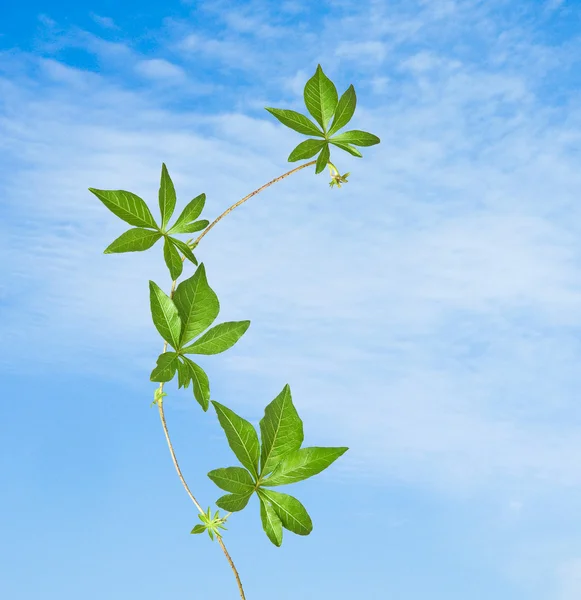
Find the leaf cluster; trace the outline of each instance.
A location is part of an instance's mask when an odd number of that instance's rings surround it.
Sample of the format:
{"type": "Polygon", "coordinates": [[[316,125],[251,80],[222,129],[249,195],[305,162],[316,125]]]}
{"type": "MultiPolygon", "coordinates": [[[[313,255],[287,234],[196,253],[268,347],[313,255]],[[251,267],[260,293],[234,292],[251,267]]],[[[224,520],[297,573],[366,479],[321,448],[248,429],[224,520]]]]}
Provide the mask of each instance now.
{"type": "Polygon", "coordinates": [[[183,269],[183,262],[179,254],[180,250],[196,267],[198,263],[189,245],[172,236],[176,234],[192,233],[205,229],[210,223],[206,220],[196,220],[203,210],[206,196],[202,193],[189,202],[171,228],[166,230],[167,225],[174,211],[176,203],[176,194],[174,185],[169,175],[166,165],[162,163],[162,169],[159,193],[159,204],[161,215],[161,225],[157,224],[147,205],[143,199],[133,193],[122,190],[104,190],[88,188],[112,212],[126,222],[136,227],[125,232],[111,243],[105,250],[104,254],[143,251],[152,247],[159,239],[164,238],[164,258],[173,280],[177,280],[183,269]]]}
{"type": "MultiPolygon", "coordinates": [[[[359,130],[351,130],[335,135],[342,128],[352,119],[356,106],[356,92],[351,84],[339,99],[335,84],[324,73],[319,63],[314,75],[307,81],[304,90],[304,99],[307,110],[316,121],[315,123],[305,115],[289,109],[265,108],[284,125],[307,136],[315,136],[298,144],[289,155],[288,161],[293,162],[314,157],[318,154],[315,169],[316,174],[322,172],[330,159],[330,144],[360,158],[363,156],[354,146],[370,146],[380,143],[380,139],[373,134],[359,130]]],[[[338,182],[346,182],[345,178],[338,182]]]]}
{"type": "MultiPolygon", "coordinates": [[[[208,376],[200,366],[185,355],[189,354],[208,355],[218,354],[232,347],[248,329],[251,321],[226,322],[210,327],[218,316],[220,305],[217,296],[208,284],[204,264],[201,262],[192,277],[182,280],[171,297],[164,293],[154,281],[149,281],[151,313],[154,325],[161,336],[174,350],[160,354],[149,379],[154,382],[169,382],[178,374],[178,388],[188,387],[191,381],[195,398],[205,412],[209,408],[210,388],[208,376]],[[188,344],[199,335],[195,342],[188,344]]],[[[205,202],[205,194],[201,194],[188,203],[172,227],[166,231],[166,226],[174,211],[176,202],[176,191],[165,164],[163,163],[159,193],[159,204],[161,216],[161,226],[157,225],[146,203],[139,196],[123,190],[100,190],[89,188],[103,203],[110,210],[124,221],[141,227],[127,231],[108,246],[104,254],[148,250],[160,237],[165,236],[164,255],[166,264],[174,281],[181,275],[183,264],[178,249],[195,264],[198,264],[189,246],[180,240],[173,238],[169,234],[190,233],[201,230],[208,226],[208,220],[196,220],[202,212],[205,202]],[[147,231],[147,227],[156,231],[147,231]]]]}
{"type": "Polygon", "coordinates": [[[216,469],[209,472],[208,477],[219,487],[229,493],[220,497],[215,503],[219,507],[232,513],[245,508],[255,491],[260,501],[260,515],[263,528],[270,541],[278,547],[282,544],[283,527],[297,535],[308,535],[312,530],[312,521],[306,509],[298,499],[290,495],[267,489],[301,481],[321,472],[347,451],[346,447],[300,447],[304,439],[303,423],[292,402],[290,388],[287,383],[280,394],[265,408],[264,416],[259,423],[261,440],[252,424],[218,402],[212,402],[230,447],[243,467],[236,466],[216,469]]]}
{"type": "MultiPolygon", "coordinates": [[[[192,276],[182,281],[168,297],[154,281],[149,281],[150,304],[153,323],[160,335],[172,349],[159,355],[150,376],[151,381],[163,383],[171,381],[177,373],[178,388],[192,386],[194,397],[205,412],[212,403],[230,447],[242,465],[209,471],[208,476],[218,487],[227,492],[216,501],[217,506],[230,512],[244,510],[255,491],[259,500],[262,526],[269,540],[278,547],[282,544],[283,528],[299,535],[308,535],[312,530],[312,521],[304,506],[293,496],[269,489],[305,480],[323,471],[347,451],[346,447],[301,447],[304,439],[303,424],[293,404],[288,384],[267,407],[259,423],[260,439],[253,425],[222,404],[210,399],[209,379],[204,370],[186,355],[211,355],[221,353],[234,346],[249,328],[250,320],[214,324],[221,307],[217,295],[208,284],[204,263],[199,264],[192,251],[196,247],[173,236],[203,231],[210,222],[199,218],[204,207],[206,196],[202,193],[188,203],[172,226],[167,228],[176,206],[176,192],[166,166],[162,164],[159,194],[161,221],[158,225],[144,200],[129,191],[88,188],[110,211],[134,227],[123,233],[104,250],[105,254],[148,250],[162,237],[164,259],[174,283],[182,275],[184,258],[188,258],[197,268],[192,276]]],[[[354,146],[370,146],[381,142],[377,136],[357,129],[334,135],[352,119],[356,104],[356,95],[352,84],[339,99],[335,86],[318,65],[315,75],[307,81],[304,91],[305,104],[315,123],[306,116],[291,110],[266,108],[281,122],[295,131],[321,139],[306,139],[289,154],[289,162],[317,156],[315,173],[320,173],[328,163],[333,168],[331,186],[347,182],[348,173],[340,175],[330,161],[330,143],[358,157],[362,156],[354,146]]],[[[219,536],[227,517],[213,516],[209,508],[198,516],[202,522],[194,527],[192,533],[207,531],[211,538],[219,536]]],[[[161,403],[165,394],[161,387],[154,393],[154,403],[161,403]]]]}

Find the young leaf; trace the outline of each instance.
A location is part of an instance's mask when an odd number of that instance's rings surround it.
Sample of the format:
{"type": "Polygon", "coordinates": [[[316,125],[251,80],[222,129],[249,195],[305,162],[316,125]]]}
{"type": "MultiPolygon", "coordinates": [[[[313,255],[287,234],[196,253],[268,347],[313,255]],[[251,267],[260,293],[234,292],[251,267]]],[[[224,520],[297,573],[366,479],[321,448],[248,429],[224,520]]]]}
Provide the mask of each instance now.
{"type": "Polygon", "coordinates": [[[208,477],[219,487],[223,490],[237,494],[244,494],[253,493],[255,485],[251,475],[246,469],[239,467],[230,467],[226,468],[221,468],[213,470],[208,473],[208,477]]]}
{"type": "Polygon", "coordinates": [[[182,346],[207,329],[214,321],[219,313],[220,304],[217,296],[208,284],[204,264],[201,263],[192,277],[184,280],[178,285],[174,293],[173,299],[182,320],[182,332],[179,344],[182,346]]]}
{"type": "Polygon", "coordinates": [[[150,295],[150,303],[153,322],[156,328],[164,340],[171,344],[173,348],[178,349],[181,330],[181,320],[176,307],[171,298],[166,295],[152,280],[149,281],[150,295]]]}
{"type": "Polygon", "coordinates": [[[349,144],[342,142],[336,142],[333,138],[330,142],[330,143],[348,152],[354,156],[358,157],[362,157],[362,154],[355,148],[349,144]]]}
{"type": "Polygon", "coordinates": [[[190,223],[184,223],[179,225],[175,225],[171,228],[170,233],[174,234],[193,233],[205,229],[209,224],[209,220],[200,220],[198,221],[194,221],[190,223]]]}
{"type": "Polygon", "coordinates": [[[319,137],[324,137],[324,133],[313,123],[305,116],[295,111],[286,109],[279,109],[266,107],[265,109],[278,119],[281,123],[294,130],[307,135],[313,135],[319,137]]]}
{"type": "Polygon", "coordinates": [[[327,165],[330,158],[329,146],[326,142],[323,148],[317,159],[315,173],[317,174],[323,171],[327,165]]]}
{"type": "Polygon", "coordinates": [[[259,497],[264,496],[271,504],[274,511],[282,522],[282,526],[294,533],[300,535],[307,535],[311,532],[313,527],[311,519],[306,510],[299,500],[289,495],[269,490],[258,489],[259,497]]]}
{"type": "Polygon", "coordinates": [[[262,482],[261,485],[272,487],[293,483],[304,480],[319,473],[328,467],[338,458],[349,449],[345,447],[309,447],[293,451],[285,454],[274,470],[271,476],[262,482]]]}
{"type": "Polygon", "coordinates": [[[161,233],[141,228],[132,228],[122,234],[116,239],[105,249],[104,254],[143,251],[151,248],[162,235],[161,233]]]}
{"type": "Polygon", "coordinates": [[[195,220],[202,212],[205,202],[206,197],[203,192],[188,203],[174,224],[168,232],[169,233],[182,233],[176,229],[195,220]]]}
{"type": "Polygon", "coordinates": [[[335,86],[331,80],[327,78],[319,64],[314,75],[307,82],[304,89],[304,101],[309,112],[321,126],[325,130],[330,119],[333,115],[337,107],[338,101],[338,94],[335,86]]]}
{"type": "Polygon", "coordinates": [[[210,389],[208,376],[201,367],[186,357],[182,357],[185,365],[189,368],[191,380],[193,385],[193,390],[195,399],[201,406],[204,412],[208,410],[210,397],[210,389]]]}
{"type": "Polygon", "coordinates": [[[307,139],[299,144],[295,148],[291,153],[288,158],[288,162],[293,162],[304,159],[310,158],[320,151],[325,144],[324,140],[307,139]]]}
{"type": "Polygon", "coordinates": [[[120,218],[130,224],[139,227],[146,227],[158,230],[159,229],[149,209],[143,199],[132,193],[122,190],[100,190],[92,188],[88,188],[93,194],[97,196],[108,209],[120,218]]]}
{"type": "Polygon", "coordinates": [[[157,365],[153,370],[150,376],[150,381],[155,382],[168,382],[172,380],[179,365],[178,356],[176,352],[166,352],[161,354],[160,354],[157,360],[157,365]]]}
{"type": "Polygon", "coordinates": [[[336,108],[332,124],[328,132],[329,137],[346,125],[351,119],[354,113],[356,106],[356,94],[353,85],[350,85],[341,97],[336,108]]]}
{"type": "Polygon", "coordinates": [[[276,546],[280,547],[282,543],[283,532],[282,529],[282,522],[268,501],[259,493],[260,509],[260,514],[263,528],[271,542],[276,546]]]}
{"type": "Polygon", "coordinates": [[[196,524],[190,533],[193,534],[200,534],[205,532],[207,530],[206,529],[205,525],[200,524],[196,524]]]}
{"type": "Polygon", "coordinates": [[[281,392],[265,409],[264,417],[259,422],[262,444],[260,460],[261,464],[260,478],[271,472],[285,454],[299,449],[304,439],[303,424],[292,402],[290,388],[287,383],[281,392]]]}
{"type": "Polygon", "coordinates": [[[213,400],[212,403],[216,411],[220,424],[224,430],[230,447],[240,462],[256,479],[258,476],[258,465],[260,449],[257,433],[252,424],[239,416],[230,409],[213,400]]]}
{"type": "Polygon", "coordinates": [[[164,259],[170,273],[172,280],[177,280],[183,271],[183,263],[180,256],[173,243],[172,238],[167,238],[166,236],[164,243],[164,259]]]}
{"type": "Polygon", "coordinates": [[[251,321],[242,321],[238,322],[227,322],[217,325],[209,330],[195,342],[189,346],[183,348],[183,352],[187,354],[196,354],[211,355],[223,352],[230,348],[239,340],[249,327],[251,321]]]}
{"type": "Polygon", "coordinates": [[[339,134],[329,141],[337,142],[348,143],[358,146],[371,146],[380,143],[380,139],[373,134],[358,130],[352,130],[339,134]]]}
{"type": "Polygon", "coordinates": [[[178,381],[178,389],[183,388],[181,387],[187,388],[191,380],[191,374],[190,369],[186,362],[187,358],[182,357],[183,362],[180,360],[177,361],[178,381]]]}
{"type": "Polygon", "coordinates": [[[227,494],[222,496],[216,500],[216,505],[221,508],[230,512],[236,512],[244,509],[248,503],[249,500],[252,495],[253,491],[245,494],[227,494]]]}
{"type": "Polygon", "coordinates": [[[172,237],[169,237],[170,240],[185,256],[189,260],[198,267],[198,262],[192,252],[191,248],[187,244],[180,240],[172,237]]]}
{"type": "Polygon", "coordinates": [[[167,169],[165,163],[162,163],[162,169],[159,193],[159,204],[162,221],[161,228],[164,230],[174,211],[176,203],[176,194],[174,186],[167,169]]]}

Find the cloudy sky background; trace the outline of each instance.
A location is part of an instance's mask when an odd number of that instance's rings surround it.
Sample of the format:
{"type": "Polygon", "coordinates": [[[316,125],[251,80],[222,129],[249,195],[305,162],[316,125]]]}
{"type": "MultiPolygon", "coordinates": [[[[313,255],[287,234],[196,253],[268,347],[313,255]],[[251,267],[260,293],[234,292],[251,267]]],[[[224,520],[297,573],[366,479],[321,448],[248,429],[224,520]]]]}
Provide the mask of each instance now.
{"type": "MultiPolygon", "coordinates": [[[[302,138],[265,112],[265,105],[305,112],[302,91],[319,62],[341,93],[353,82],[359,100],[349,127],[376,133],[382,144],[362,150],[363,160],[334,149],[330,159],[351,178],[340,190],[328,188],[328,172],[315,176],[313,166],[271,187],[228,216],[205,237],[196,251],[222,304],[218,321],[251,319],[250,330],[230,352],[200,360],[211,380],[212,397],[257,424],[268,404],[288,382],[305,427],[305,445],[350,446],[350,450],[322,475],[285,489],[306,504],[315,526],[306,539],[285,531],[282,548],[274,548],[261,530],[256,499],[230,519],[225,538],[250,599],[291,598],[578,600],[581,596],[581,47],[581,6],[573,1],[468,0],[293,2],[95,2],[23,3],[0,9],[0,365],[3,379],[0,521],[2,529],[0,594],[11,599],[236,598],[235,582],[217,544],[188,532],[199,519],[174,473],[155,408],[149,374],[163,345],[150,319],[148,279],[169,291],[171,285],[159,243],[147,252],[104,256],[103,250],[129,226],[110,213],[86,188],[127,189],[144,198],[156,216],[161,163],[165,161],[178,193],[177,213],[196,194],[208,195],[203,217],[212,219],[253,189],[292,168],[286,157],[302,138]]],[[[204,473],[236,463],[212,410],[204,415],[190,392],[167,384],[166,413],[178,458],[194,493],[205,507],[222,494],[204,473]]]]}

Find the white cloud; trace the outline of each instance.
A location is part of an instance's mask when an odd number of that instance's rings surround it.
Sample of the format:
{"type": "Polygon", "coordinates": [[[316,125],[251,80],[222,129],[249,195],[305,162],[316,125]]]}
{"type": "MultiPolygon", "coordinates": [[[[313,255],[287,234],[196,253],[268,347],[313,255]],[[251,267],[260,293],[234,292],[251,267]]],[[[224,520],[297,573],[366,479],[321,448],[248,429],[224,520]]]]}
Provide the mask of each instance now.
{"type": "Polygon", "coordinates": [[[90,17],[98,24],[103,27],[107,29],[119,29],[119,27],[115,24],[114,20],[109,17],[104,17],[91,12],[90,17]]]}
{"type": "Polygon", "coordinates": [[[165,79],[182,78],[186,76],[185,72],[182,68],[163,59],[150,59],[148,60],[142,60],[137,63],[135,68],[137,72],[146,77],[154,79],[165,79]]]}

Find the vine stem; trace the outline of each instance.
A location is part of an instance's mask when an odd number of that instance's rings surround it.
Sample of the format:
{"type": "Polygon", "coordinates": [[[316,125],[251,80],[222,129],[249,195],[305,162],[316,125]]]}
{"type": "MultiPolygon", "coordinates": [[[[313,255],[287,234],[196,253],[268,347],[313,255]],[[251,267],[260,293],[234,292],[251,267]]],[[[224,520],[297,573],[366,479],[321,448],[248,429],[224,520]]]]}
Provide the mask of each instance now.
{"type": "MultiPolygon", "coordinates": [[[[249,199],[275,183],[303,169],[316,163],[316,159],[297,167],[270,181],[252,192],[231,206],[214,220],[211,224],[206,227],[200,235],[194,242],[193,247],[195,248],[203,237],[224,217],[249,199]]],[[[162,381],[159,388],[159,397],[156,402],[165,436],[173,463],[182,484],[190,498],[201,514],[205,512],[190,490],[181,471],[170,437],[164,413],[162,392],[164,383],[162,381]]],[[[242,584],[237,570],[232,559],[223,542],[220,535],[216,535],[217,539],[230,565],[235,577],[239,590],[241,600],[246,600],[242,584]]],[[[177,280],[173,280],[169,298],[174,295],[177,280]]],[[[167,350],[168,343],[166,340],[162,354],[167,350]]],[[[185,255],[180,260],[185,261],[185,255]]]]}

